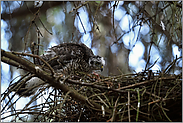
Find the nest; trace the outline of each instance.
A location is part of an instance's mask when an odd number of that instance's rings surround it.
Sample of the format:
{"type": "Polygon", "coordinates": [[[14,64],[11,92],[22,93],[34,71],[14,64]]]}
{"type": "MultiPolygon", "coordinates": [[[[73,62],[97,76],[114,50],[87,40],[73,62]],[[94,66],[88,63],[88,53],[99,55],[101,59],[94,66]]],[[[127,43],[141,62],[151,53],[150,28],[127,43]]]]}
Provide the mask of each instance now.
{"type": "MultiPolygon", "coordinates": [[[[150,70],[150,71],[143,72],[135,74],[129,74],[116,76],[106,77],[102,77],[99,79],[93,80],[93,83],[91,84],[93,77],[89,78],[82,78],[81,83],[77,82],[70,82],[72,87],[82,94],[88,97],[88,100],[91,100],[101,105],[101,110],[96,109],[91,104],[90,107],[85,106],[78,113],[77,109],[75,113],[76,116],[70,114],[67,116],[74,116],[64,119],[67,121],[78,121],[78,119],[81,121],[114,121],[118,122],[125,121],[181,121],[182,97],[182,75],[175,75],[163,74],[159,71],[154,72],[150,70]],[[105,108],[111,109],[111,112],[105,112],[105,108]],[[74,88],[72,84],[78,84],[74,88]],[[83,115],[79,117],[79,115],[83,115]]],[[[80,107],[78,102],[77,104],[70,102],[69,104],[71,105],[68,111],[70,111],[71,107],[80,107]]],[[[73,114],[73,108],[72,112],[73,114]]]]}
{"type": "MultiPolygon", "coordinates": [[[[182,73],[178,75],[171,74],[167,74],[170,69],[179,58],[175,60],[163,71],[154,71],[147,69],[143,72],[132,74],[124,74],[116,76],[112,76],[106,77],[93,74],[88,74],[77,72],[72,75],[54,77],[52,73],[55,73],[50,69],[50,73],[30,62],[28,62],[14,53],[1,50],[2,58],[1,56],[2,61],[9,64],[28,71],[32,74],[30,75],[29,73],[21,77],[18,81],[14,82],[15,81],[10,82],[10,86],[1,95],[1,102],[2,106],[1,115],[1,120],[5,121],[7,118],[12,117],[10,121],[21,121],[28,122],[26,121],[41,122],[61,122],[70,121],[74,122],[79,121],[114,121],[118,122],[127,121],[180,121],[182,120],[182,73]],[[26,102],[22,109],[18,109],[15,107],[17,103],[22,97],[21,95],[17,98],[18,91],[21,92],[20,87],[21,89],[27,80],[23,78],[29,77],[36,76],[43,80],[47,84],[34,85],[39,87],[38,91],[32,95],[30,101],[26,102]],[[17,89],[12,90],[11,85],[17,89]],[[12,93],[13,90],[16,93],[12,93]]],[[[29,55],[31,54],[19,53],[19,55],[29,55]]],[[[34,90],[34,86],[29,88],[34,90]]]]}
{"type": "MultiPolygon", "coordinates": [[[[18,120],[25,121],[36,121],[49,122],[58,121],[56,122],[70,121],[74,122],[79,121],[117,121],[115,122],[128,121],[181,121],[182,116],[182,75],[174,75],[164,74],[161,72],[155,71],[147,71],[135,74],[127,74],[116,76],[105,77],[97,75],[90,75],[81,73],[76,75],[69,76],[63,80],[62,79],[63,84],[67,85],[71,90],[67,92],[63,92],[62,90],[53,88],[49,85],[41,87],[26,105],[23,109],[19,110],[14,110],[13,119],[12,121],[18,120]],[[76,90],[80,94],[87,98],[84,102],[79,98],[75,99],[74,97],[70,96],[72,90],[76,90]],[[39,99],[45,100],[39,104],[29,105],[39,99]],[[97,103],[101,108],[96,107],[93,103],[97,103]]],[[[8,90],[2,94],[3,99],[8,96],[10,104],[5,106],[4,105],[3,109],[12,107],[17,102],[12,100],[15,94],[13,96],[7,95],[10,90],[6,89],[8,90]]],[[[1,118],[4,119],[9,116],[1,118]]]]}

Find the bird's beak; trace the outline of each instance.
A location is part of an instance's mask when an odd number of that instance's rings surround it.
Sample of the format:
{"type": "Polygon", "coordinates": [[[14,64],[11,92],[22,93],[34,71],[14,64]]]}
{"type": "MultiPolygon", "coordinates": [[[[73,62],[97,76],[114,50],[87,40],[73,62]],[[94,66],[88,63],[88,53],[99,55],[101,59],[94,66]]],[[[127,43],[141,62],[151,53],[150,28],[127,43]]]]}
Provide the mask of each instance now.
{"type": "Polygon", "coordinates": [[[101,67],[101,71],[103,71],[103,64],[101,67]]]}

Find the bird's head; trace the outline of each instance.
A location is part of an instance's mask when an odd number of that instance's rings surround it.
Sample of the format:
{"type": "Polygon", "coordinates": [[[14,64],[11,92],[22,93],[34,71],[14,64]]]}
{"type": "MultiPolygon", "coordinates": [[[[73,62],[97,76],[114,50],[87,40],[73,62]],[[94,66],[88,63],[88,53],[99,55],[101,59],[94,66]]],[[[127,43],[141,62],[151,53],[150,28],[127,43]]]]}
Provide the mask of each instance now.
{"type": "Polygon", "coordinates": [[[99,70],[103,71],[103,68],[105,64],[105,61],[103,57],[97,56],[93,56],[89,58],[89,66],[91,70],[99,70]]]}

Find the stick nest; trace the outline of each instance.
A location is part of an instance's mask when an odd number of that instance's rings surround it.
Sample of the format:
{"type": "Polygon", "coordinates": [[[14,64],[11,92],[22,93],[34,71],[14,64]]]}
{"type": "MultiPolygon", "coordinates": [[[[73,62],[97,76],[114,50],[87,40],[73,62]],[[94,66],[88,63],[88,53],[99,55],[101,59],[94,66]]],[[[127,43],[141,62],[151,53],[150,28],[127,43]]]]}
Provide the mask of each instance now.
{"type": "MultiPolygon", "coordinates": [[[[17,120],[17,118],[22,121],[40,121],[44,122],[59,121],[115,121],[119,122],[124,121],[181,121],[182,116],[182,74],[178,75],[163,74],[163,73],[157,71],[148,71],[142,72],[135,74],[127,74],[116,76],[105,77],[97,75],[91,75],[80,73],[80,74],[68,76],[66,79],[61,81],[72,89],[66,93],[61,90],[53,88],[49,86],[42,86],[31,99],[22,110],[17,110],[13,108],[14,112],[14,117],[12,121],[17,120]],[[86,102],[83,103],[82,101],[70,96],[68,95],[73,91],[71,90],[76,90],[80,94],[86,97],[86,102]],[[93,105],[92,105],[91,101],[98,104],[102,108],[97,108],[93,105]],[[41,103],[37,104],[33,102],[39,99],[42,99],[41,103]],[[34,105],[29,105],[32,103],[34,105]]],[[[14,106],[12,105],[17,103],[13,98],[16,95],[11,96],[5,92],[12,91],[7,89],[2,95],[3,99],[1,102],[8,101],[4,98],[8,96],[10,104],[3,107],[3,109],[14,106]]],[[[1,119],[7,118],[6,116],[1,119]]]]}

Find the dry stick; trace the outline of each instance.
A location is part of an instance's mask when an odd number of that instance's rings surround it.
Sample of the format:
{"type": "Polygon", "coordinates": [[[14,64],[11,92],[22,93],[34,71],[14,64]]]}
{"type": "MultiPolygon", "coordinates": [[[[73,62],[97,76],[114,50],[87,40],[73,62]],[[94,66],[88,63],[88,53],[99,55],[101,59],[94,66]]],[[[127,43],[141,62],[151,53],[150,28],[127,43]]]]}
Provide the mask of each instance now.
{"type": "MultiPolygon", "coordinates": [[[[50,93],[48,97],[45,101],[46,102],[42,104],[38,104],[43,106],[42,107],[39,113],[36,117],[35,119],[34,117],[34,122],[35,122],[37,118],[38,120],[38,118],[41,113],[42,111],[43,113],[43,109],[47,103],[51,108],[50,103],[51,103],[53,102],[48,102],[48,101],[50,98],[51,95],[50,93]]],[[[53,92],[52,90],[51,94],[52,92],[53,92]]],[[[31,108],[30,106],[29,108],[31,108]]],[[[29,110],[28,108],[27,110],[29,110]]],[[[41,118],[40,120],[42,120],[41,118]]]]}
{"type": "MultiPolygon", "coordinates": [[[[21,113],[27,109],[28,111],[27,107],[34,101],[35,101],[36,97],[41,93],[37,93],[37,94],[32,97],[32,98],[26,105],[20,112],[21,113]]],[[[43,92],[46,88],[43,88],[45,89],[42,89],[43,92]]],[[[29,111],[30,111],[30,110],[29,109],[29,111]]]]}
{"type": "Polygon", "coordinates": [[[146,91],[145,93],[146,93],[155,97],[160,99],[162,98],[154,94],[149,93],[151,92],[146,91]]]}
{"type": "Polygon", "coordinates": [[[149,71],[149,69],[153,67],[155,65],[159,58],[146,70],[149,71]]]}
{"type": "MultiPolygon", "coordinates": [[[[144,115],[150,116],[150,114],[142,112],[143,111],[140,111],[138,112],[144,115]]],[[[133,109],[137,111],[137,109],[132,105],[130,105],[132,109],[133,109]]]]}
{"type": "MultiPolygon", "coordinates": [[[[148,83],[158,81],[156,80],[147,80],[143,82],[137,83],[130,85],[126,86],[116,89],[110,88],[103,86],[98,85],[91,83],[87,83],[81,82],[78,80],[67,79],[66,82],[73,84],[76,84],[86,86],[90,86],[94,88],[102,89],[109,90],[122,93],[128,92],[124,89],[131,88],[137,86],[138,86],[148,83]]],[[[173,77],[169,76],[171,77],[162,77],[157,80],[170,80],[175,79],[177,78],[173,77]]],[[[133,91],[132,93],[134,93],[133,91]]]]}
{"type": "Polygon", "coordinates": [[[153,42],[154,44],[153,40],[155,32],[154,33],[155,30],[153,28],[153,34],[150,44],[149,53],[148,58],[146,64],[144,72],[145,71],[146,71],[148,65],[150,60],[150,53],[152,46],[153,42]]]}
{"type": "MultiPolygon", "coordinates": [[[[27,90],[21,94],[18,99],[14,102],[13,102],[11,106],[10,104],[8,108],[7,109],[7,110],[14,104],[19,100],[19,98],[21,98],[24,93],[26,93],[32,89],[40,86],[41,85],[43,84],[39,84],[37,85],[32,87],[27,90]]],[[[31,100],[32,101],[28,101],[30,102],[26,104],[26,105],[21,111],[25,110],[25,108],[29,106],[34,100],[32,99],[34,99],[41,93],[39,93],[35,95],[34,96],[31,100]]],[[[42,90],[43,92],[46,88],[42,90]]],[[[34,75],[29,76],[32,77],[34,75]]],[[[17,89],[18,90],[21,86],[17,89]]],[[[16,95],[16,92],[15,93],[16,95]]]]}
{"type": "Polygon", "coordinates": [[[101,1],[98,5],[94,14],[94,20],[95,22],[95,18],[99,8],[100,8],[100,4],[101,5],[103,1],[101,1]]]}
{"type": "Polygon", "coordinates": [[[149,102],[148,105],[150,105],[154,103],[157,103],[161,101],[170,100],[168,99],[162,98],[164,99],[158,99],[152,102],[149,102]]]}
{"type": "MultiPolygon", "coordinates": [[[[43,118],[45,122],[45,120],[44,116],[51,117],[53,117],[49,115],[52,115],[54,111],[54,109],[53,104],[50,104],[54,102],[50,97],[51,94],[50,93],[49,98],[46,99],[48,100],[49,99],[53,101],[49,104],[50,108],[48,112],[48,109],[47,112],[43,115],[42,119],[38,117],[40,116],[38,115],[37,117],[39,118],[36,118],[40,120],[38,121],[43,121],[43,118]]],[[[55,90],[53,89],[51,93],[53,93],[55,90]]],[[[53,115],[55,116],[59,117],[57,115],[53,115]]],[[[43,109],[42,108],[42,110],[43,110],[43,109]]]]}
{"type": "MultiPolygon", "coordinates": [[[[41,34],[40,30],[37,29],[38,37],[38,42],[37,51],[37,55],[39,55],[39,50],[40,38],[40,34],[41,34]]],[[[35,23],[35,25],[36,25],[36,24],[35,23]]],[[[38,28],[38,27],[37,26],[37,28],[38,28]]],[[[39,60],[38,59],[38,61],[39,61],[39,60]]]]}
{"type": "Polygon", "coordinates": [[[131,48],[130,51],[132,51],[132,50],[135,46],[135,45],[137,42],[140,36],[138,35],[140,35],[140,31],[142,27],[142,22],[140,22],[140,27],[138,31],[137,37],[135,42],[131,48]]]}
{"type": "Polygon", "coordinates": [[[68,96],[71,91],[68,91],[65,95],[63,101],[60,105],[60,109],[62,109],[63,105],[66,101],[67,96],[68,96]]]}
{"type": "MultiPolygon", "coordinates": [[[[109,107],[101,97],[97,95],[97,99],[98,97],[101,102],[102,103],[107,107],[109,107]]],[[[94,94],[94,96],[95,96],[95,95],[94,94]]]]}
{"type": "Polygon", "coordinates": [[[27,41],[29,32],[31,27],[33,23],[37,17],[38,14],[36,13],[39,13],[39,9],[35,14],[35,15],[31,21],[31,22],[25,36],[25,41],[24,39],[25,42],[25,46],[24,51],[25,53],[27,41]]]}
{"type": "MultiPolygon", "coordinates": [[[[6,104],[1,111],[2,113],[4,111],[6,107],[9,103],[10,101],[11,103],[11,101],[16,94],[16,91],[14,95],[13,93],[13,95],[6,104]]],[[[17,90],[20,89],[20,88],[26,81],[26,78],[25,81],[20,84],[20,86],[18,85],[15,86],[19,88],[17,88],[17,90]],[[18,86],[19,86],[19,87],[18,87],[18,86]]],[[[7,110],[12,106],[18,101],[20,97],[15,101],[15,102],[10,105],[9,106],[7,109],[7,110]]],[[[29,76],[27,79],[28,81],[29,76]]],[[[5,98],[4,96],[3,100],[5,98]]],[[[26,75],[28,75],[27,73],[26,75]]],[[[14,88],[15,88],[15,87],[14,86],[14,88]]],[[[9,91],[9,93],[10,93],[10,92],[9,91]]]]}
{"type": "Polygon", "coordinates": [[[154,94],[152,94],[151,93],[146,91],[146,93],[150,95],[150,94],[153,96],[157,98],[158,98],[158,99],[152,102],[149,102],[148,105],[150,105],[154,103],[158,103],[157,102],[169,100],[171,98],[167,98],[168,95],[170,93],[179,83],[178,83],[170,90],[171,91],[166,93],[168,93],[168,94],[165,94],[167,95],[163,98],[158,96],[154,94]]]}
{"type": "Polygon", "coordinates": [[[85,34],[86,34],[86,30],[85,29],[82,21],[79,15],[79,12],[77,12],[76,15],[77,15],[79,19],[83,29],[85,34]]]}
{"type": "MultiPolygon", "coordinates": [[[[114,13],[116,7],[117,9],[117,6],[116,2],[117,2],[116,0],[113,6],[113,30],[114,28],[114,13]]],[[[118,1],[118,3],[119,3],[119,2],[118,1]]],[[[116,35],[115,36],[116,38],[116,35]]]]}
{"type": "Polygon", "coordinates": [[[167,119],[171,122],[173,122],[171,120],[167,115],[162,106],[162,102],[161,101],[160,106],[162,110],[162,111],[167,119]]]}
{"type": "MultiPolygon", "coordinates": [[[[24,53],[22,52],[23,53],[16,52],[12,52],[15,54],[27,56],[29,56],[40,59],[44,64],[43,63],[43,67],[45,63],[46,64],[50,70],[52,74],[53,75],[54,75],[54,71],[52,67],[47,63],[49,62],[47,62],[39,56],[37,55],[24,53]]],[[[2,50],[1,49],[1,51],[2,51],[2,50]]],[[[11,52],[10,51],[10,53],[11,53],[11,52]]]]}
{"type": "Polygon", "coordinates": [[[94,88],[102,89],[109,90],[122,93],[128,92],[125,90],[115,89],[106,87],[104,86],[96,85],[92,83],[87,83],[81,82],[78,80],[67,79],[66,81],[67,83],[76,84],[84,86],[90,86],[94,88]]]}
{"type": "Polygon", "coordinates": [[[43,27],[49,34],[53,35],[51,31],[50,33],[47,28],[45,26],[41,20],[39,16],[38,17],[38,18],[43,27]]]}
{"type": "Polygon", "coordinates": [[[164,69],[162,73],[164,74],[168,72],[168,70],[170,70],[174,64],[175,64],[177,60],[182,58],[182,56],[180,56],[180,57],[175,59],[169,64],[165,70],[164,69]]]}
{"type": "Polygon", "coordinates": [[[137,91],[138,101],[137,109],[136,122],[138,122],[139,111],[140,105],[140,97],[139,88],[137,88],[136,91],[137,91]]]}
{"type": "Polygon", "coordinates": [[[115,4],[113,6],[113,28],[115,36],[114,34],[115,38],[116,41],[117,39],[117,38],[114,25],[114,12],[116,7],[117,9],[117,5],[119,2],[119,0],[117,4],[117,1],[115,1],[115,4]]]}
{"type": "Polygon", "coordinates": [[[112,43],[111,43],[110,47],[111,46],[119,41],[124,35],[128,33],[136,27],[140,25],[141,24],[137,24],[137,25],[132,26],[132,28],[128,31],[122,34],[117,40],[112,43]]]}
{"type": "MultiPolygon", "coordinates": [[[[32,54],[36,54],[34,53],[35,51],[35,47],[34,47],[36,43],[34,42],[32,42],[30,47],[32,52],[32,54]]],[[[33,62],[35,65],[35,57],[33,57],[33,62]]]]}
{"type": "MultiPolygon", "coordinates": [[[[40,34],[43,37],[43,36],[37,25],[36,25],[35,21],[32,21],[32,23],[34,23],[35,26],[36,26],[38,34],[40,34]]],[[[38,43],[39,44],[39,43],[38,43]]],[[[38,46],[39,46],[39,45],[38,46]]]]}
{"type": "Polygon", "coordinates": [[[70,13],[71,13],[76,10],[77,10],[82,7],[86,4],[88,4],[90,2],[88,1],[85,2],[81,4],[83,5],[78,6],[69,12],[70,13]]]}
{"type": "Polygon", "coordinates": [[[131,122],[130,115],[130,91],[128,91],[128,114],[129,122],[131,122]]]}
{"type": "Polygon", "coordinates": [[[116,112],[117,103],[119,99],[120,96],[119,95],[115,103],[115,105],[113,111],[113,116],[112,114],[111,122],[114,122],[115,118],[115,113],[116,115],[115,111],[116,112]]]}
{"type": "Polygon", "coordinates": [[[123,117],[124,116],[126,109],[125,111],[126,107],[125,104],[121,109],[124,107],[124,111],[122,111],[121,121],[122,123],[123,117]]]}
{"type": "MultiPolygon", "coordinates": [[[[38,43],[37,48],[37,55],[39,55],[39,51],[40,39],[40,33],[42,37],[43,37],[39,29],[36,24],[35,22],[35,26],[37,27],[38,38],[38,42],[37,45],[38,43]]],[[[37,59],[39,66],[41,64],[39,59],[38,61],[37,59]]],[[[33,57],[34,59],[35,61],[35,57],[33,57]]],[[[35,62],[34,61],[34,63],[35,63],[35,62]]],[[[43,64],[43,66],[44,66],[44,65],[43,64]]]]}
{"type": "MultiPolygon", "coordinates": [[[[121,90],[133,87],[137,86],[151,82],[153,82],[158,81],[156,80],[146,80],[146,81],[138,83],[137,83],[127,86],[116,89],[117,90],[121,90]]],[[[158,79],[159,80],[166,80],[177,79],[174,77],[162,77],[158,79]]]]}
{"type": "MultiPolygon", "coordinates": [[[[1,120],[2,120],[15,115],[18,114],[33,114],[31,115],[39,114],[39,112],[32,112],[28,111],[26,112],[18,112],[15,114],[16,113],[12,114],[11,114],[5,117],[1,118],[1,120]]],[[[43,115],[44,115],[44,113],[40,113],[43,115]]],[[[55,116],[57,115],[53,115],[53,117],[55,116]]]]}

